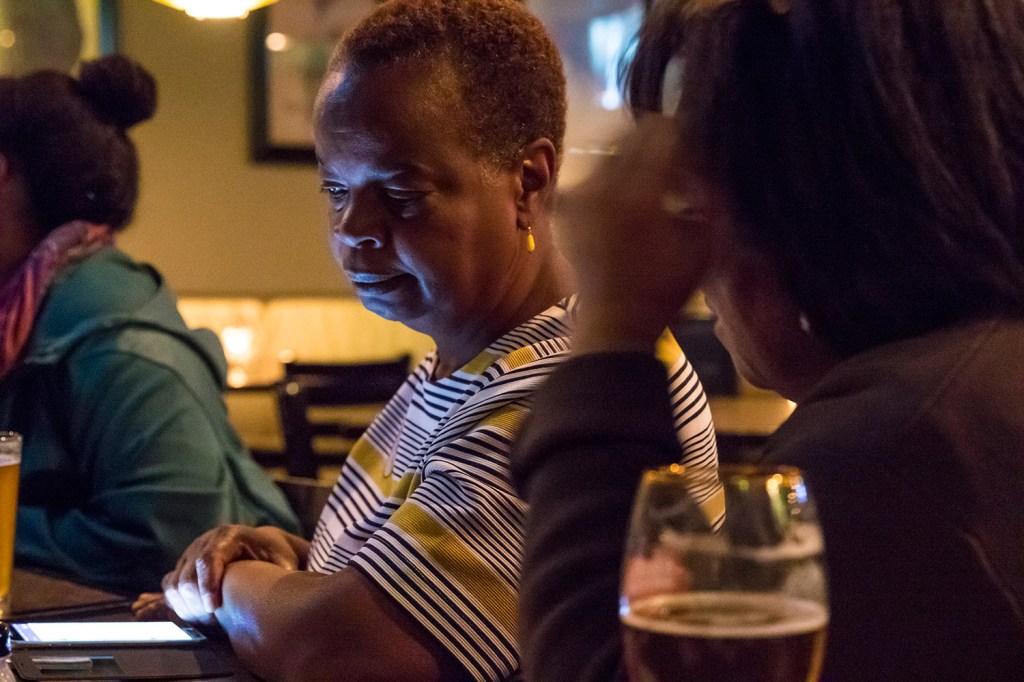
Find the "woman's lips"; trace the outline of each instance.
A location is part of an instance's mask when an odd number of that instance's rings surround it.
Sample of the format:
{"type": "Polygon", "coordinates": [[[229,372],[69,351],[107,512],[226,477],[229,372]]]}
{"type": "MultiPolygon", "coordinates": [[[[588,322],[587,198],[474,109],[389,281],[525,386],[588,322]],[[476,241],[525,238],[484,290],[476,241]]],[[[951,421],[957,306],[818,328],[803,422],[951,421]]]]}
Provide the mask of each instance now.
{"type": "Polygon", "coordinates": [[[401,273],[380,273],[353,271],[349,271],[346,273],[352,284],[377,284],[393,278],[401,273]]]}
{"type": "Polygon", "coordinates": [[[359,292],[380,294],[389,292],[397,288],[401,285],[406,273],[386,273],[356,272],[348,271],[346,274],[352,284],[359,292]]]}

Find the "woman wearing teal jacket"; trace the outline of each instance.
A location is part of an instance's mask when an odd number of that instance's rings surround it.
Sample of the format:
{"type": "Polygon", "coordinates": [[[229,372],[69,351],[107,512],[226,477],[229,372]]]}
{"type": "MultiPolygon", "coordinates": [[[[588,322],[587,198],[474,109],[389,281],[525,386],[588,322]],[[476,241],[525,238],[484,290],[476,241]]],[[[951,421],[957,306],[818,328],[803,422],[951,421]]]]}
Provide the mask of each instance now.
{"type": "Polygon", "coordinates": [[[228,423],[222,395],[225,360],[216,338],[209,330],[188,330],[177,311],[175,299],[154,269],[135,262],[114,247],[114,233],[128,224],[137,193],[137,155],[125,129],[153,115],[156,88],[148,72],[116,55],[85,64],[78,80],[51,71],[0,80],[0,428],[24,434],[15,555],[19,565],[42,567],[81,581],[125,592],[153,589],[195,535],[221,523],[272,524],[294,531],[298,525],[281,494],[248,455],[228,423]]]}

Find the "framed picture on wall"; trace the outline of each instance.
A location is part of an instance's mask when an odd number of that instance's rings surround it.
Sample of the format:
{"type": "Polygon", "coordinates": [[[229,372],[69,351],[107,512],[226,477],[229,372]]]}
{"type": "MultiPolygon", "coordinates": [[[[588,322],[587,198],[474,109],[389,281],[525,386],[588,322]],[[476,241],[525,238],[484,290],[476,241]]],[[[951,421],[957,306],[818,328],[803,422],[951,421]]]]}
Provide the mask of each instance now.
{"type": "Polygon", "coordinates": [[[79,62],[116,51],[116,0],[0,0],[0,75],[19,75],[41,69],[50,69],[71,73],[79,62]]]}
{"type": "Polygon", "coordinates": [[[378,0],[280,0],[274,4],[250,13],[249,26],[251,85],[251,151],[254,161],[314,162],[312,112],[315,97],[335,43],[342,34],[374,9],[378,0]]]}
{"type": "MultiPolygon", "coordinates": [[[[379,0],[282,0],[249,14],[251,86],[251,150],[254,161],[314,162],[312,108],[327,63],[338,37],[376,7],[379,0]]],[[[619,97],[618,69],[621,55],[627,50],[643,16],[646,0],[527,0],[527,6],[545,23],[561,50],[568,80],[569,112],[563,180],[573,181],[575,156],[582,158],[606,148],[621,132],[626,120],[619,97]]]]}

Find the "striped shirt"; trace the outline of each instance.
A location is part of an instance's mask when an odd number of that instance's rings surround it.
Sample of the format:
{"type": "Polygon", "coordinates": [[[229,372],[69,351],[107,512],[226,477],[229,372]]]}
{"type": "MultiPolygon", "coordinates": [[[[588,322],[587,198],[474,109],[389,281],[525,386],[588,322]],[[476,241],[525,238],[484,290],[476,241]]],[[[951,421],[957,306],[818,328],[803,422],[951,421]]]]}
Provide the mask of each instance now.
{"type": "MultiPolygon", "coordinates": [[[[431,379],[437,360],[435,354],[428,355],[353,447],[321,517],[310,548],[309,569],[329,573],[353,566],[396,600],[478,680],[520,679],[517,643],[517,602],[525,506],[511,487],[510,446],[529,410],[533,393],[570,350],[569,329],[574,299],[566,299],[503,336],[458,371],[443,379],[431,379]]],[[[673,408],[686,464],[708,466],[713,478],[697,495],[717,509],[714,474],[717,457],[713,429],[705,395],[691,367],[673,340],[661,354],[669,370],[673,408]]]]}

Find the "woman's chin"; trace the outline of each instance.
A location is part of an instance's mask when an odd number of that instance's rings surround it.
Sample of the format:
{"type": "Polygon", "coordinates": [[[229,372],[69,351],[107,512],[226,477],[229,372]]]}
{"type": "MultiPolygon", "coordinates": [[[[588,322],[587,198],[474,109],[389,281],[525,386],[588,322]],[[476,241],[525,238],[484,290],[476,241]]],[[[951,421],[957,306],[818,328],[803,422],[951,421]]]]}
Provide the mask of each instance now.
{"type": "Polygon", "coordinates": [[[401,315],[394,304],[379,297],[359,294],[357,294],[363,306],[369,311],[387,320],[404,323],[401,315]]]}
{"type": "Polygon", "coordinates": [[[387,295],[373,294],[357,291],[357,295],[365,308],[371,312],[387,320],[397,322],[418,331],[416,321],[424,317],[423,306],[409,300],[404,296],[393,294],[387,295]]]}

